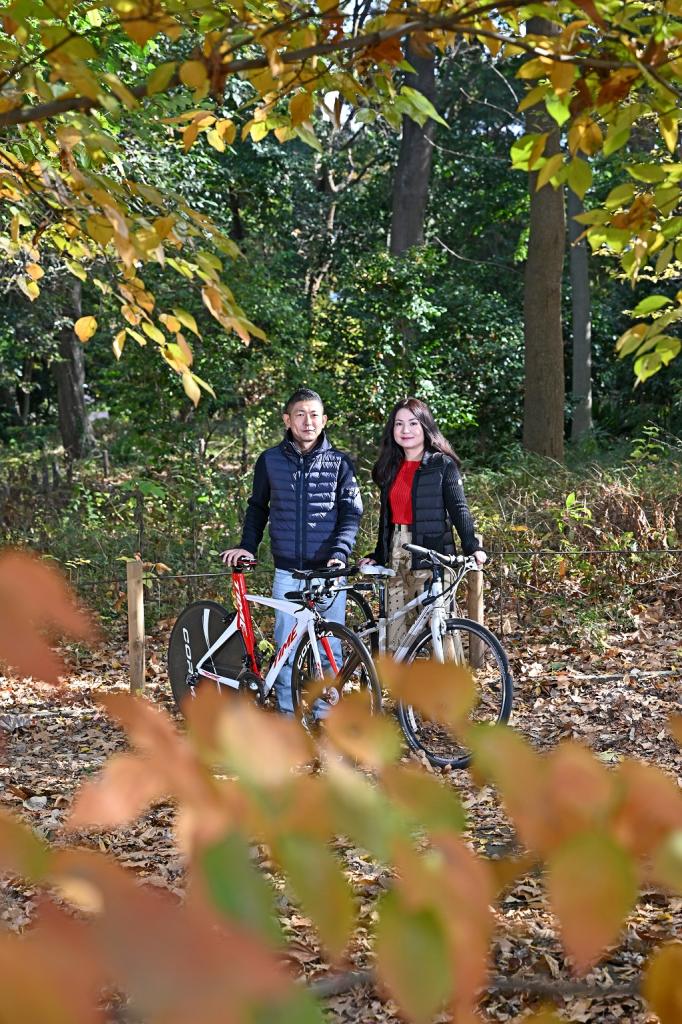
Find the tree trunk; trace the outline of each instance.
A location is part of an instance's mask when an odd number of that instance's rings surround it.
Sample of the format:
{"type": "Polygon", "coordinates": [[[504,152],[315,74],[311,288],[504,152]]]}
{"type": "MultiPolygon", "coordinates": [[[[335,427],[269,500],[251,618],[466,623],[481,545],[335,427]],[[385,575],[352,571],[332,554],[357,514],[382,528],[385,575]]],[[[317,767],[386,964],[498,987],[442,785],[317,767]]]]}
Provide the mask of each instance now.
{"type": "MultiPolygon", "coordinates": [[[[525,376],[523,442],[527,450],[562,461],[564,453],[564,352],[561,317],[561,288],[565,243],[565,221],[563,188],[555,189],[549,183],[537,190],[537,171],[529,174],[530,204],[530,226],[524,288],[525,376]]],[[[549,132],[544,153],[548,158],[559,151],[560,139],[557,125],[542,103],[528,110],[526,120],[527,130],[532,133],[549,132]]],[[[544,19],[534,17],[528,21],[528,33],[533,34],[556,34],[559,28],[544,19]]]]}
{"type": "MultiPolygon", "coordinates": [[[[59,359],[52,363],[57,389],[58,413],[59,428],[63,446],[69,460],[80,459],[94,446],[95,440],[91,425],[87,417],[85,403],[85,373],[83,347],[71,326],[64,326],[59,333],[59,359]]],[[[69,312],[75,320],[81,316],[81,282],[77,280],[71,288],[72,308],[69,312]]]]}
{"type": "MultiPolygon", "coordinates": [[[[434,122],[430,119],[422,128],[408,116],[403,116],[401,144],[393,187],[393,199],[390,241],[391,255],[398,256],[414,246],[422,245],[424,241],[424,224],[429,191],[433,150],[434,122]]],[[[417,54],[412,41],[408,41],[406,48],[406,57],[417,73],[407,75],[406,84],[422,93],[435,105],[435,62],[433,57],[417,54]]]]}
{"type": "Polygon", "coordinates": [[[567,194],[567,207],[572,313],[572,406],[571,437],[574,442],[592,431],[592,364],[589,260],[586,239],[577,240],[585,228],[573,218],[584,212],[584,202],[569,188],[567,194]]]}

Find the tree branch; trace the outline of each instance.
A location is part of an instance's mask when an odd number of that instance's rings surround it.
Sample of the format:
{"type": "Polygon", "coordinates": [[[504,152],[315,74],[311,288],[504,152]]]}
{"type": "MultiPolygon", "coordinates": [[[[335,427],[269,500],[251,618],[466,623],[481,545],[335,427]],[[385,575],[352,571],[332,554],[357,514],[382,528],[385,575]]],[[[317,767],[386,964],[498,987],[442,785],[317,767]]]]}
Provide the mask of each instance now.
{"type": "MultiPolygon", "coordinates": [[[[625,985],[599,986],[585,982],[576,982],[568,980],[549,980],[538,975],[505,977],[501,975],[491,977],[484,991],[491,994],[525,994],[543,996],[555,999],[578,997],[600,1000],[620,1000],[626,998],[641,998],[641,985],[639,979],[625,985]]],[[[364,985],[376,985],[377,981],[374,972],[370,970],[358,970],[327,976],[313,981],[307,986],[312,995],[319,999],[326,999],[364,985]]]]}
{"type": "MultiPolygon", "coordinates": [[[[535,45],[520,37],[508,37],[502,33],[484,29],[467,21],[458,12],[449,16],[421,16],[405,23],[363,35],[313,44],[307,47],[277,54],[284,65],[301,63],[313,57],[341,53],[348,53],[377,46],[388,40],[417,32],[438,30],[453,31],[474,37],[494,39],[504,44],[510,44],[530,54],[537,54],[560,63],[570,63],[590,68],[613,70],[628,68],[647,71],[663,86],[677,96],[682,95],[681,91],[661,77],[656,70],[638,62],[612,60],[569,54],[556,54],[543,47],[535,45]]],[[[101,101],[83,96],[71,96],[28,107],[17,108],[0,113],[0,127],[41,121],[71,111],[88,111],[101,105],[101,101]]],[[[268,56],[230,60],[223,69],[230,75],[245,71],[265,69],[269,66],[268,56]]],[[[139,99],[147,95],[147,82],[129,89],[134,96],[139,99]]],[[[180,81],[176,73],[165,88],[173,88],[180,81]]]]}

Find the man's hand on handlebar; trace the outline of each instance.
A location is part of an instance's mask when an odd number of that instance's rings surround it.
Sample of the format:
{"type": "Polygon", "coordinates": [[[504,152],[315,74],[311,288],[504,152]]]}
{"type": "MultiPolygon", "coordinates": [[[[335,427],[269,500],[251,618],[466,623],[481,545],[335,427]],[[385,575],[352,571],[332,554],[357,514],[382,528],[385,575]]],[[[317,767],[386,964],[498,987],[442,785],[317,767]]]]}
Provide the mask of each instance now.
{"type": "Polygon", "coordinates": [[[480,570],[487,561],[488,557],[486,553],[483,549],[479,549],[472,553],[480,570]]]}
{"type": "Polygon", "coordinates": [[[231,549],[227,549],[219,554],[224,564],[233,567],[237,566],[241,560],[255,561],[255,556],[250,552],[245,549],[239,548],[233,548],[231,549]]]}
{"type": "Polygon", "coordinates": [[[328,560],[327,565],[328,568],[345,568],[346,563],[342,560],[338,558],[332,558],[328,560]]]}
{"type": "Polygon", "coordinates": [[[378,564],[374,558],[368,557],[364,557],[359,560],[358,564],[360,567],[368,565],[376,565],[378,564]]]}

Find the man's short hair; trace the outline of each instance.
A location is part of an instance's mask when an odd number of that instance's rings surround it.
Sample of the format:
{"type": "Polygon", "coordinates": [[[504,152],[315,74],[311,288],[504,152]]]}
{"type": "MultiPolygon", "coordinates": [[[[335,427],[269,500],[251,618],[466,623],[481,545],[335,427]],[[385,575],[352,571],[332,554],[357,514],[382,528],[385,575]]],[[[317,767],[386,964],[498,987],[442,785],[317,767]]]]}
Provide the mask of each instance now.
{"type": "Polygon", "coordinates": [[[313,390],[308,388],[300,388],[293,392],[284,406],[284,413],[288,414],[292,406],[300,402],[307,402],[314,401],[319,402],[324,410],[324,404],[319,394],[313,390]]]}

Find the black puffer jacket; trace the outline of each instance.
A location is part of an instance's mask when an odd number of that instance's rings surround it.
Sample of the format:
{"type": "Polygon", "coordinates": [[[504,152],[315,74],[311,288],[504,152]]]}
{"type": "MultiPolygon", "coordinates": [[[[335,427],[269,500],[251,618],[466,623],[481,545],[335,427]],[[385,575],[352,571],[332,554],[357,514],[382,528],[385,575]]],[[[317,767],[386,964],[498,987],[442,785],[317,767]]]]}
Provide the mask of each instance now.
{"type": "MultiPolygon", "coordinates": [[[[413,522],[411,527],[413,543],[447,554],[455,554],[455,548],[452,530],[453,525],[458,533],[464,554],[471,554],[481,547],[475,536],[475,528],[464,493],[460,471],[453,460],[439,452],[426,451],[423,456],[420,467],[415,473],[412,491],[413,522]]],[[[384,484],[381,489],[380,519],[377,545],[372,557],[381,564],[387,565],[390,557],[392,531],[393,527],[388,499],[390,484],[384,484]]],[[[413,556],[412,568],[418,568],[419,556],[413,556]]]]}
{"type": "Polygon", "coordinates": [[[323,568],[332,557],[346,562],[354,544],[362,512],[362,502],[352,463],[347,455],[334,448],[323,433],[312,450],[304,454],[299,451],[289,433],[280,444],[263,452],[256,462],[252,494],[248,503],[240,546],[255,554],[263,536],[268,519],[272,552],[275,566],[283,570],[323,568]]]}

